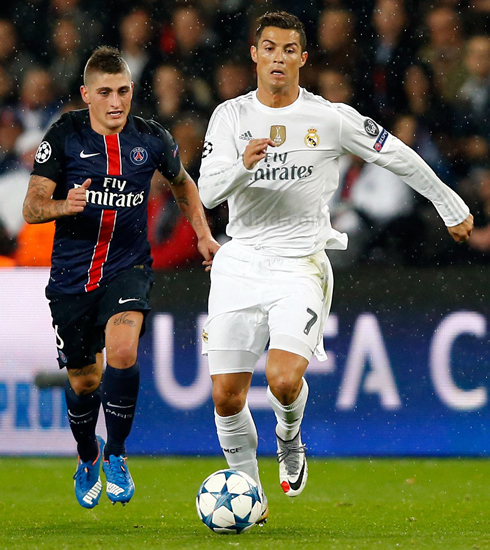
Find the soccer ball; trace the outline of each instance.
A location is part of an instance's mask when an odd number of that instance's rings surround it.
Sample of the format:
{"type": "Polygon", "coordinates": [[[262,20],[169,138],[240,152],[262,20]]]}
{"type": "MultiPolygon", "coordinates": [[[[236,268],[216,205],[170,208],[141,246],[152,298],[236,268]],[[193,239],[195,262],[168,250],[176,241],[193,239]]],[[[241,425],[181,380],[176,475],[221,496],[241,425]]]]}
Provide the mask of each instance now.
{"type": "Polygon", "coordinates": [[[263,503],[260,490],[256,482],[246,473],[231,469],[224,469],[216,472],[207,477],[199,489],[196,499],[196,506],[199,517],[204,524],[216,533],[226,533],[239,534],[251,529],[261,515],[263,503]]]}

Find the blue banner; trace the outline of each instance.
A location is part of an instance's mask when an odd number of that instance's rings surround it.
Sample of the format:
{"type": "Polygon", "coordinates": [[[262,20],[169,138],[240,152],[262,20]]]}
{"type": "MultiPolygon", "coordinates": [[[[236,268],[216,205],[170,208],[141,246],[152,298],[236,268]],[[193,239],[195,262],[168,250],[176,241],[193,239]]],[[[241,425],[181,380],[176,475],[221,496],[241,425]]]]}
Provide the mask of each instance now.
{"type": "MultiPolygon", "coordinates": [[[[435,294],[435,285],[415,303],[411,292],[405,300],[392,297],[397,286],[383,281],[383,295],[369,300],[364,310],[356,293],[339,292],[324,332],[328,361],[320,362],[313,358],[306,374],[310,390],[302,431],[311,456],[392,455],[484,456],[489,454],[489,359],[488,308],[475,291],[468,311],[449,303],[447,294],[435,294]]],[[[203,326],[206,288],[191,292],[185,289],[200,287],[187,283],[181,275],[173,281],[169,275],[165,281],[159,281],[146,332],[140,343],[141,388],[136,419],[128,444],[130,454],[180,454],[205,455],[220,454],[214,423],[211,386],[206,357],[200,354],[200,338],[203,326]]],[[[76,447],[66,420],[66,408],[62,387],[39,387],[39,375],[57,375],[55,339],[44,291],[48,275],[46,270],[0,270],[3,314],[0,323],[0,454],[74,454],[76,447]]],[[[259,433],[259,454],[275,454],[275,416],[266,401],[265,354],[258,362],[248,401],[259,433]]],[[[103,414],[98,428],[104,436],[103,414]]]]}
{"type": "MultiPolygon", "coordinates": [[[[313,359],[307,372],[310,394],[303,425],[303,439],[312,455],[326,456],[379,455],[487,455],[490,448],[486,427],[490,420],[488,401],[488,374],[489,370],[487,322],[483,314],[473,311],[457,311],[444,315],[377,315],[371,312],[339,316],[334,312],[327,323],[324,340],[329,360],[323,363],[313,359]]],[[[215,430],[206,358],[200,355],[198,341],[205,314],[190,318],[181,318],[158,312],[152,317],[151,329],[142,342],[140,360],[143,375],[140,408],[131,442],[132,451],[148,453],[213,454],[220,452],[215,430]]],[[[250,405],[259,433],[259,454],[275,453],[275,418],[266,400],[265,354],[257,366],[249,397],[250,405]]]]}

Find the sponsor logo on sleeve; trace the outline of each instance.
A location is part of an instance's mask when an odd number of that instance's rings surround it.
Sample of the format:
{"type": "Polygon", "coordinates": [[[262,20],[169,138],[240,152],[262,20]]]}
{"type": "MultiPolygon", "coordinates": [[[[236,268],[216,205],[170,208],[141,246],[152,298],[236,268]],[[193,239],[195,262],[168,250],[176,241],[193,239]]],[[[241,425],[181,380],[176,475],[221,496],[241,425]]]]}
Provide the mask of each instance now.
{"type": "Polygon", "coordinates": [[[364,122],[364,128],[367,134],[373,137],[377,137],[380,131],[378,126],[374,121],[374,120],[367,118],[364,122]]]}
{"type": "Polygon", "coordinates": [[[380,134],[375,143],[373,147],[377,152],[381,151],[386,141],[389,134],[387,130],[383,129],[380,134]]]}
{"type": "Polygon", "coordinates": [[[43,141],[39,146],[38,148],[35,156],[35,160],[39,163],[43,163],[47,161],[50,157],[52,153],[52,149],[50,144],[46,141],[43,141]]]}

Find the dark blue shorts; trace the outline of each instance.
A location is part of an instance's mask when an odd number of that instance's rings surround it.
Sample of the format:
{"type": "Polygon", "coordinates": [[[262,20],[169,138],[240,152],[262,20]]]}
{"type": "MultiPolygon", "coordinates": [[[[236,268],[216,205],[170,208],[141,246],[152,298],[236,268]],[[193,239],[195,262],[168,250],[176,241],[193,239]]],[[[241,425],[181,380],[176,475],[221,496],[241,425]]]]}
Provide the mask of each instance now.
{"type": "Polygon", "coordinates": [[[144,334],[146,317],[150,310],[149,303],[150,290],[154,281],[152,269],[137,266],[122,272],[109,282],[91,292],[74,294],[56,293],[47,288],[46,295],[49,301],[58,351],[58,361],[60,368],[81,368],[96,362],[96,354],[101,352],[105,346],[105,328],[108,321],[113,315],[127,311],[141,311],[145,317],[140,336],[144,334]]]}

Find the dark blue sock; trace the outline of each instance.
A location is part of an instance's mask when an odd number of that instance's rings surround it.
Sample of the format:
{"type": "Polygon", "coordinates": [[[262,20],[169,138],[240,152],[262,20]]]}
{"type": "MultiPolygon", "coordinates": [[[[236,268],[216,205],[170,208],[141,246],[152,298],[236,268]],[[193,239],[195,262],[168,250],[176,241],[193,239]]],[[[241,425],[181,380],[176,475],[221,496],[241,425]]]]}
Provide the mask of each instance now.
{"type": "Polygon", "coordinates": [[[77,443],[77,448],[80,458],[83,462],[96,460],[98,453],[98,446],[96,438],[96,428],[101,400],[101,393],[100,386],[93,392],[89,394],[77,395],[71,387],[68,379],[65,384],[65,394],[68,412],[68,419],[74,437],[77,443]]]}
{"type": "Polygon", "coordinates": [[[105,459],[108,459],[111,454],[117,456],[121,455],[126,456],[125,442],[130,433],[135,413],[140,379],[139,363],[137,361],[133,366],[126,369],[117,369],[107,365],[103,378],[102,385],[102,400],[107,430],[107,443],[105,447],[104,454],[105,459]]]}

